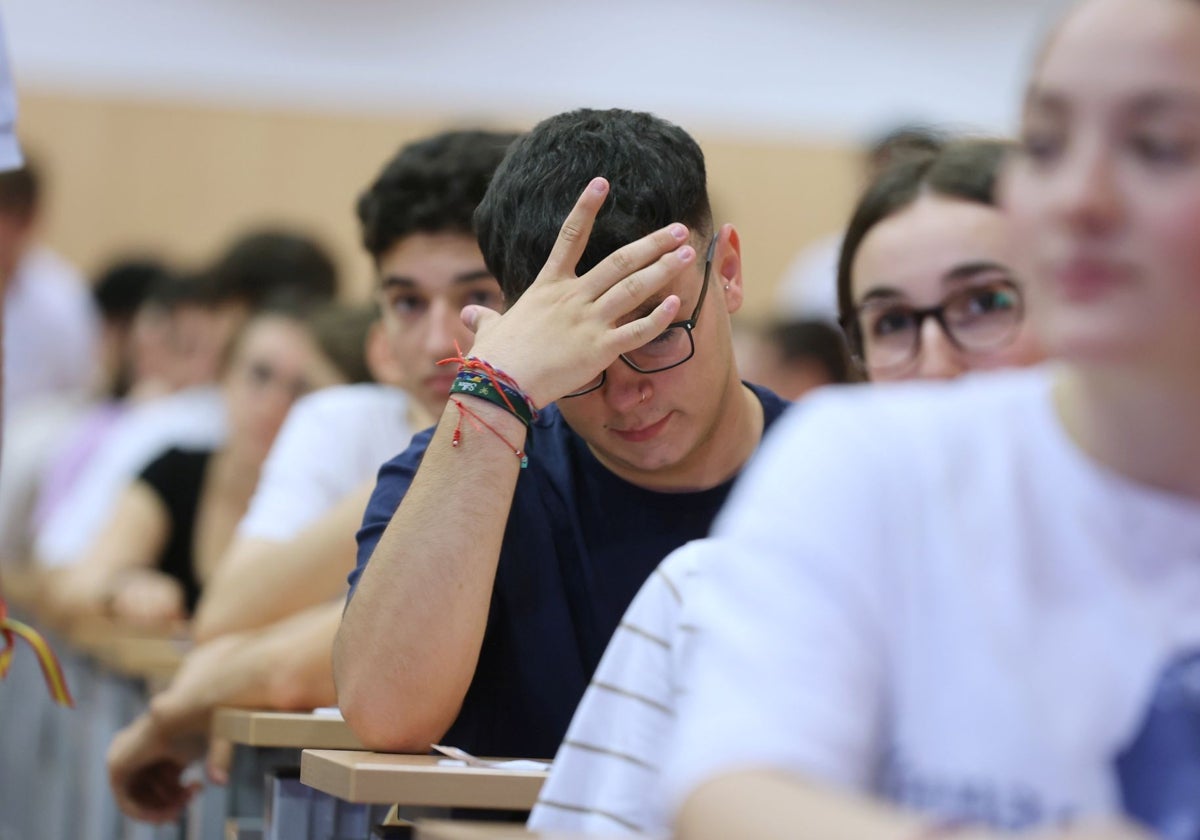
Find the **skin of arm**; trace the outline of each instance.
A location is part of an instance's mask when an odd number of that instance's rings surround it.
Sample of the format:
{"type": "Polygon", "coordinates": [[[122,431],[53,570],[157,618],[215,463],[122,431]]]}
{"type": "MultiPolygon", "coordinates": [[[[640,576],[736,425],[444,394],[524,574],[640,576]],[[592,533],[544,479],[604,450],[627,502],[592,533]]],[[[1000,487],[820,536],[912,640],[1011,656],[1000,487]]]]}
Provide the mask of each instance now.
{"type": "Polygon", "coordinates": [[[193,619],[192,634],[197,643],[203,643],[223,635],[260,628],[302,610],[344,596],[347,576],[355,567],[355,536],[371,493],[373,481],[347,497],[290,541],[275,541],[242,536],[234,542],[213,578],[206,585],[193,619]]]}
{"type": "MultiPolygon", "coordinates": [[[[731,836],[752,840],[918,840],[998,840],[1010,836],[973,826],[939,826],[936,822],[855,793],[833,790],[778,771],[745,770],[718,777],[699,786],[685,801],[677,817],[674,836],[682,840],[725,840],[731,836]]],[[[1075,823],[1069,827],[1019,835],[1030,840],[1151,840],[1139,827],[1117,820],[1075,823]]]]}
{"type": "MultiPolygon", "coordinates": [[[[464,422],[460,445],[451,446],[451,437],[460,420],[457,407],[449,402],[408,491],[379,542],[345,612],[333,653],[339,703],[349,725],[370,749],[424,753],[454,722],[474,673],[483,638],[503,535],[519,472],[519,458],[493,434],[464,422]]],[[[621,320],[696,259],[685,227],[676,224],[621,249],[580,278],[573,272],[585,247],[595,216],[607,195],[608,183],[598,178],[589,185],[565,223],[550,257],[537,279],[503,316],[477,306],[464,309],[464,321],[477,333],[473,353],[514,377],[539,407],[570,391],[584,374],[596,374],[614,362],[618,354],[642,345],[664,328],[679,309],[679,298],[671,294],[647,316],[620,325],[621,320]],[[547,346],[561,348],[557,354],[544,353],[547,346]]],[[[524,441],[525,428],[517,418],[486,401],[463,398],[470,410],[516,446],[524,441]]]]}
{"type": "Polygon", "coordinates": [[[335,702],[330,649],[340,619],[341,604],[335,603],[312,608],[255,633],[229,635],[193,650],[168,688],[152,699],[149,710],[118,734],[110,746],[107,759],[110,782],[121,810],[133,817],[154,822],[174,820],[195,791],[180,784],[180,776],[188,764],[204,755],[212,712],[220,706],[302,710],[335,702]]]}
{"type": "Polygon", "coordinates": [[[101,613],[116,581],[121,573],[137,568],[148,569],[153,568],[168,539],[170,524],[166,508],[150,488],[140,481],[135,481],[124,490],[107,524],[102,530],[83,559],[77,564],[67,568],[48,572],[43,590],[42,604],[48,619],[58,627],[81,615],[101,613]]]}

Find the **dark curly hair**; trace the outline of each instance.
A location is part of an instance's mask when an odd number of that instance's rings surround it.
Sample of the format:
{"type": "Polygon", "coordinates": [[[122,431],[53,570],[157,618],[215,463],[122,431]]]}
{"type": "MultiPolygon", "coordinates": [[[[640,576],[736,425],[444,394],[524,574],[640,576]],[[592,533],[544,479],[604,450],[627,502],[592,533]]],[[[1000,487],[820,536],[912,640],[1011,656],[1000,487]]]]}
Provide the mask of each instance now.
{"type": "Polygon", "coordinates": [[[711,235],[712,221],[703,154],[696,141],[681,128],[651,114],[617,109],[607,110],[582,109],[550,117],[514,143],[475,214],[476,231],[487,266],[499,282],[510,305],[528,288],[548,257],[563,222],[588,182],[597,175],[607,178],[612,186],[577,269],[582,274],[618,248],[673,222],[685,223],[699,242],[711,235]]]}
{"type": "Polygon", "coordinates": [[[513,133],[470,130],[445,132],[404,146],[383,168],[375,180],[357,201],[357,212],[362,228],[362,241],[367,251],[378,261],[399,239],[418,232],[473,233],[473,215],[506,151],[517,135],[513,133]]]}
{"type": "Polygon", "coordinates": [[[312,237],[295,231],[276,229],[264,229],[249,232],[234,241],[208,270],[206,276],[213,298],[218,301],[236,300],[256,310],[269,300],[277,301],[288,296],[301,305],[330,301],[337,293],[338,277],[336,265],[326,249],[312,237]]]}

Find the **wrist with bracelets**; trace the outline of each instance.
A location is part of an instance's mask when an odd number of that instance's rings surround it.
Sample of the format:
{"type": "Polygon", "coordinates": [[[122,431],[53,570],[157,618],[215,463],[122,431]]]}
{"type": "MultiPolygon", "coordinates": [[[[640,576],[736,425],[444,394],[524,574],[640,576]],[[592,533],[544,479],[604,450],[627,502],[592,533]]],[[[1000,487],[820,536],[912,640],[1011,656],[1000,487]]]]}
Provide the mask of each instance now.
{"type": "Polygon", "coordinates": [[[466,394],[495,404],[519,419],[529,429],[538,416],[538,412],[532,401],[511,377],[482,360],[469,356],[451,360],[460,362],[460,369],[450,388],[450,394],[466,394]]]}

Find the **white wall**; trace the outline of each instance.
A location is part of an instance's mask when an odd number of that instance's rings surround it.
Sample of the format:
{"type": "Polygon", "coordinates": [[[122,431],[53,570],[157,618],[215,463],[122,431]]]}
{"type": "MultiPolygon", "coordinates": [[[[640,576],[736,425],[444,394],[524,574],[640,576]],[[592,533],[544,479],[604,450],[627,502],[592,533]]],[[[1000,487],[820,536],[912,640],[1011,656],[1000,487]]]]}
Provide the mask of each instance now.
{"type": "Polygon", "coordinates": [[[535,117],[582,105],[616,105],[654,110],[690,128],[733,135],[863,137],[896,120],[921,119],[1000,131],[1011,128],[1021,82],[1034,42],[1058,0],[602,0],[585,4],[545,0],[452,0],[420,3],[407,0],[0,0],[18,83],[22,88],[326,110],[410,111],[461,118],[489,115],[535,117]]]}

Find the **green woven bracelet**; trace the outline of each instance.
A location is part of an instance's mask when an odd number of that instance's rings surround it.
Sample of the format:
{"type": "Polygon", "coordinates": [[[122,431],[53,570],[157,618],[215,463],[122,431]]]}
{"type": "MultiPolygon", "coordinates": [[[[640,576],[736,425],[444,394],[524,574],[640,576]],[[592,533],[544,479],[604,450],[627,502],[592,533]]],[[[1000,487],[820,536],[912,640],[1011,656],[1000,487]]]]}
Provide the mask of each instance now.
{"type": "Polygon", "coordinates": [[[464,394],[482,399],[497,405],[520,419],[526,427],[530,427],[533,419],[529,407],[522,397],[516,394],[504,394],[487,376],[469,371],[460,371],[450,387],[450,394],[464,394]]]}

